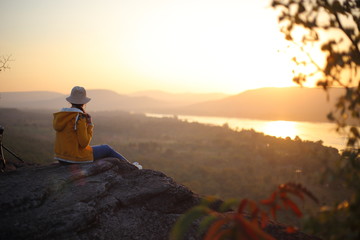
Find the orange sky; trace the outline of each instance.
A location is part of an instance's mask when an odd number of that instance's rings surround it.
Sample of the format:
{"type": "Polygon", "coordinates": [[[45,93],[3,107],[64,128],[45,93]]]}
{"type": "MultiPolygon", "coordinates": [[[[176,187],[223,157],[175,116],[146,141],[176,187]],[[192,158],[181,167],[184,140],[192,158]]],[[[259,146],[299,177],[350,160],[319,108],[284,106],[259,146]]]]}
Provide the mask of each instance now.
{"type": "Polygon", "coordinates": [[[129,93],[142,90],[157,89],[172,92],[221,92],[233,94],[249,89],[273,86],[277,87],[292,86],[290,56],[280,50],[284,49],[286,44],[278,29],[276,14],[269,6],[269,0],[106,0],[63,0],[59,1],[39,0],[26,1],[18,0],[2,0],[0,4],[0,55],[12,55],[11,69],[0,73],[0,92],[15,91],[47,90],[68,93],[74,85],[80,85],[90,89],[98,88],[111,89],[120,93],[129,93]]]}

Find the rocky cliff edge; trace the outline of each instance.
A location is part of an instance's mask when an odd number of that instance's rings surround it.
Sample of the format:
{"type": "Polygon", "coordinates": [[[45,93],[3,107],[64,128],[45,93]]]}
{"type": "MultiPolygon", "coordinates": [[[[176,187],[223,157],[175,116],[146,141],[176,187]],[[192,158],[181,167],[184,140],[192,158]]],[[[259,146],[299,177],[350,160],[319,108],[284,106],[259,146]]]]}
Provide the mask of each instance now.
{"type": "Polygon", "coordinates": [[[178,184],[162,173],[151,170],[138,170],[135,166],[113,158],[108,158],[89,164],[82,164],[64,165],[56,164],[40,167],[21,168],[15,171],[0,175],[0,239],[155,239],[167,239],[169,231],[179,215],[198,202],[200,198],[184,186],[178,184]]]}
{"type": "MultiPolygon", "coordinates": [[[[160,172],[147,169],[140,170],[131,164],[114,158],[107,158],[88,164],[79,164],[65,165],[55,164],[43,166],[24,167],[11,172],[0,174],[0,239],[52,239],[56,240],[65,239],[69,240],[96,239],[125,239],[158,240],[167,239],[172,226],[180,215],[200,201],[200,197],[187,188],[179,184],[160,172]]],[[[299,232],[292,234],[285,234],[283,225],[275,224],[270,224],[266,230],[277,239],[295,240],[302,239],[317,239],[299,232]]],[[[193,228],[187,236],[187,240],[197,238],[193,228]]]]}

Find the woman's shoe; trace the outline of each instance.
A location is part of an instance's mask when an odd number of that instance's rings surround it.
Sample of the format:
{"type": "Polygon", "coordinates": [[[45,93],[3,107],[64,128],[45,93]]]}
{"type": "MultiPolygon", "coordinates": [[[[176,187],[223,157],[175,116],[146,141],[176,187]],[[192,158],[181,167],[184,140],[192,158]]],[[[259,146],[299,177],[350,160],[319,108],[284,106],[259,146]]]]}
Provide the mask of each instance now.
{"type": "Polygon", "coordinates": [[[133,165],[137,167],[138,169],[142,169],[142,167],[138,162],[134,162],[133,165]]]}

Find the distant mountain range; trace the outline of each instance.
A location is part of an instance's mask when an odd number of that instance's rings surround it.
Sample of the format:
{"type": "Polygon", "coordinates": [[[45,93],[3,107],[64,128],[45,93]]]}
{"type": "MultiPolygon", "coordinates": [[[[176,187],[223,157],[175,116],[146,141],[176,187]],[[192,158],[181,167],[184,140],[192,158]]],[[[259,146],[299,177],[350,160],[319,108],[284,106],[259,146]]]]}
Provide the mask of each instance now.
{"type": "MultiPolygon", "coordinates": [[[[158,91],[145,91],[127,95],[122,95],[110,90],[88,90],[88,95],[92,100],[87,107],[87,111],[105,111],[118,110],[139,112],[162,113],[167,114],[212,116],[276,120],[313,121],[326,121],[326,115],[334,105],[336,99],[343,93],[343,89],[331,89],[329,102],[327,99],[326,94],[322,89],[291,87],[293,88],[266,88],[251,90],[235,95],[230,96],[225,94],[218,93],[202,94],[193,94],[189,93],[179,94],[175,94],[158,91]]],[[[63,107],[69,106],[65,99],[68,95],[55,92],[47,92],[40,91],[36,92],[0,92],[0,108],[41,109],[50,109],[55,111],[63,107]]]]}
{"type": "Polygon", "coordinates": [[[151,90],[149,91],[145,91],[137,92],[131,95],[132,96],[138,96],[136,97],[146,96],[160,101],[169,102],[173,105],[183,106],[192,104],[197,103],[214,100],[219,100],[230,96],[231,95],[220,93],[205,93],[201,94],[195,93],[170,93],[162,91],[156,90],[151,90]]]}
{"type": "MultiPolygon", "coordinates": [[[[146,91],[134,93],[129,95],[119,94],[110,90],[97,89],[99,90],[87,90],[87,95],[92,98],[92,101],[88,104],[87,109],[92,111],[111,110],[140,111],[138,112],[161,111],[161,109],[172,109],[210,100],[220,99],[230,96],[222,93],[206,93],[202,94],[186,93],[170,93],[159,91],[146,91]]],[[[39,91],[35,91],[31,92],[0,92],[0,107],[28,109],[58,109],[69,105],[65,99],[68,95],[55,92],[39,91]]]]}
{"type": "MultiPolygon", "coordinates": [[[[88,111],[114,110],[139,111],[161,108],[171,106],[166,102],[162,102],[146,96],[132,96],[122,95],[110,90],[88,90],[87,95],[93,99],[87,106],[88,111]]],[[[2,92],[0,95],[0,107],[7,107],[25,109],[46,109],[57,110],[63,107],[68,107],[71,105],[64,99],[69,95],[55,92],[2,92]]]]}
{"type": "Polygon", "coordinates": [[[176,114],[195,115],[232,117],[256,119],[277,120],[310,121],[327,121],[326,115],[334,108],[334,105],[340,95],[344,94],[344,90],[340,88],[334,88],[329,91],[328,98],[324,90],[317,88],[310,88],[290,87],[288,88],[264,88],[251,90],[219,100],[210,101],[191,105],[181,108],[176,109],[176,114]]]}

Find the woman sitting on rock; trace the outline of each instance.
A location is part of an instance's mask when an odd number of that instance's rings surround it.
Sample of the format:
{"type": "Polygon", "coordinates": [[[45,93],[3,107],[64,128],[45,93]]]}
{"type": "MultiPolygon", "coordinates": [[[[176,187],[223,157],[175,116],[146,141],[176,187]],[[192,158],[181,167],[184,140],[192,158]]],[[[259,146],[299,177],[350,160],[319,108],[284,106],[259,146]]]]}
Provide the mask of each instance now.
{"type": "MultiPolygon", "coordinates": [[[[84,107],[91,99],[86,96],[86,91],[83,87],[75,86],[72,90],[70,96],[65,99],[73,105],[69,108],[64,108],[54,114],[53,127],[56,131],[55,148],[55,159],[62,163],[86,163],[103,158],[112,157],[127,161],[127,159],[108,145],[101,145],[91,146],[89,145],[92,138],[94,125],[93,125],[91,116],[85,112],[84,107]]],[[[141,169],[141,167],[136,161],[134,165],[141,169]]]]}

